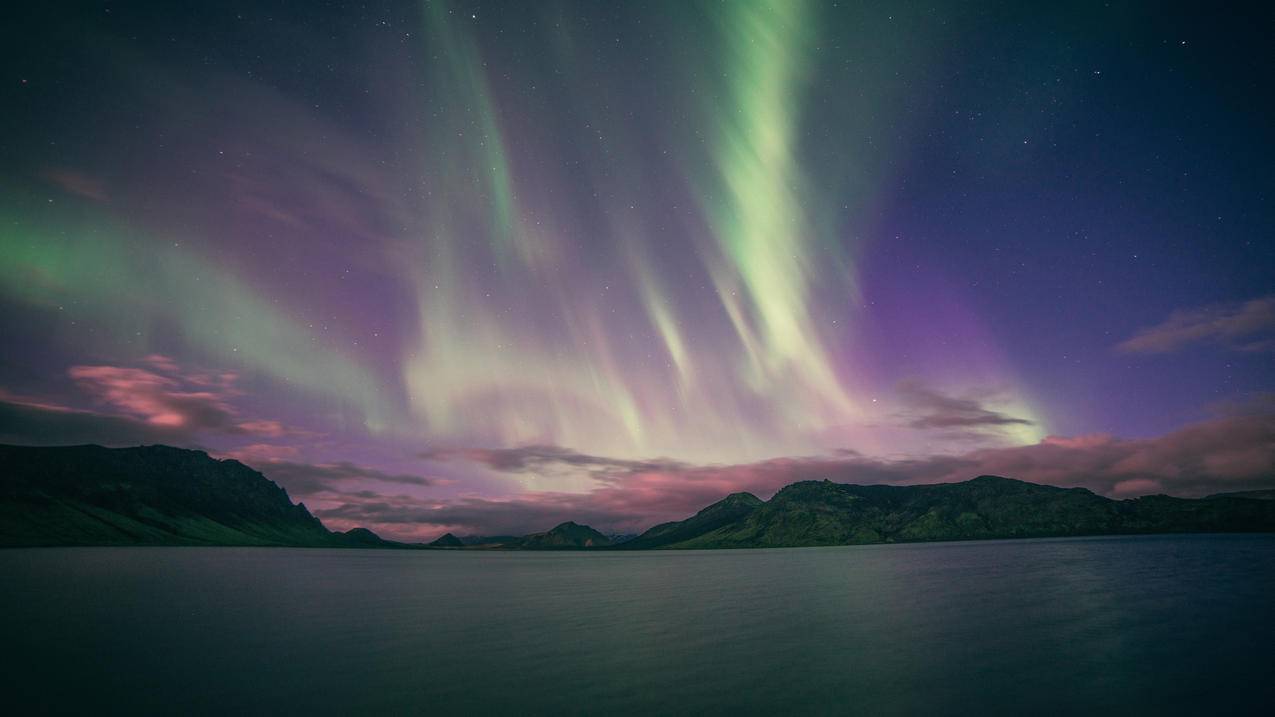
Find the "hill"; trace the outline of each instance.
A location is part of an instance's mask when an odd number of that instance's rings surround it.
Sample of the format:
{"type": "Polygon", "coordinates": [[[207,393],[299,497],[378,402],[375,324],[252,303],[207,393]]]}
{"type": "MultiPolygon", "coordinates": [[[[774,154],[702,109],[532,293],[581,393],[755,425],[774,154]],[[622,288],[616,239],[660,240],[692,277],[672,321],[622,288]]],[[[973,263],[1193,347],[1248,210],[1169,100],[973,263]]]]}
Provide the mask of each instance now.
{"type": "Polygon", "coordinates": [[[451,533],[447,533],[428,544],[430,547],[443,548],[462,548],[466,546],[462,541],[451,533]]]}
{"type": "Polygon", "coordinates": [[[726,526],[742,521],[758,508],[764,505],[763,501],[749,493],[741,492],[731,494],[722,500],[703,509],[687,520],[657,525],[640,535],[619,545],[622,549],[647,549],[667,546],[692,540],[726,526]]]}
{"type": "Polygon", "coordinates": [[[531,534],[520,539],[518,547],[522,549],[538,550],[549,549],[572,549],[606,547],[612,544],[611,539],[590,527],[569,521],[560,524],[547,532],[531,534]]]}
{"type": "Polygon", "coordinates": [[[369,528],[355,527],[343,533],[334,533],[344,545],[339,547],[388,548],[417,548],[422,546],[383,539],[369,528]]]}
{"type": "Polygon", "coordinates": [[[347,547],[402,547],[361,528],[344,533],[331,533],[301,504],[293,504],[284,489],[238,461],[213,459],[203,452],[160,446],[112,449],[93,445],[62,447],[0,446],[0,546],[79,545],[201,545],[347,547]]]}

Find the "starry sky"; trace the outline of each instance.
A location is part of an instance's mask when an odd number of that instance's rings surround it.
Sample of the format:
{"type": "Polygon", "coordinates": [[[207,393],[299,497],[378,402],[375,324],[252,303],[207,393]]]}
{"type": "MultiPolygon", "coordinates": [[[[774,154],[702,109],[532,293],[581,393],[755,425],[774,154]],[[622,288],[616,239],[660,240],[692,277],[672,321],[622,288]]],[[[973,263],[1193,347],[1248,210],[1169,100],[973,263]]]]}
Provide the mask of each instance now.
{"type": "Polygon", "coordinates": [[[1275,485],[1275,144],[1269,7],[1214,13],[1168,3],[702,2],[228,2],[213,3],[71,2],[8,9],[0,57],[0,442],[37,444],[175,444],[246,462],[280,483],[335,529],[364,525],[392,538],[532,532],[569,518],[619,533],[682,517],[736,489],[768,495],[794,479],[906,483],[962,480],[986,471],[1125,497],[1162,492],[1189,496],[1275,485]]]}

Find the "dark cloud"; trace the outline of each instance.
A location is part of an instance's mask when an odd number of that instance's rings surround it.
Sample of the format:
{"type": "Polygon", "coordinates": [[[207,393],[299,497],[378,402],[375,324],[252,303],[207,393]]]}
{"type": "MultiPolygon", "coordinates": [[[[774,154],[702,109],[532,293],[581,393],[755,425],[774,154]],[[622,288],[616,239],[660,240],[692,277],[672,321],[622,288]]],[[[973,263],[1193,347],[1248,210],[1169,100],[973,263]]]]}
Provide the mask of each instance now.
{"type": "Polygon", "coordinates": [[[441,449],[420,453],[421,458],[439,461],[453,461],[460,460],[483,465],[494,470],[513,473],[536,472],[554,472],[564,468],[582,469],[594,473],[625,473],[683,468],[687,465],[669,459],[633,460],[611,458],[581,453],[567,448],[551,445],[531,445],[504,449],[479,448],[441,449]]]}
{"type": "Polygon", "coordinates": [[[1033,425],[1032,421],[989,409],[983,404],[990,396],[970,396],[960,397],[949,395],[915,381],[905,381],[899,384],[898,393],[910,412],[906,418],[908,426],[920,429],[974,429],[1020,425],[1033,425]]]}
{"type": "Polygon", "coordinates": [[[1151,354],[1172,352],[1192,344],[1203,343],[1216,343],[1235,350],[1246,351],[1275,351],[1275,296],[1268,296],[1241,303],[1216,305],[1174,312],[1162,323],[1139,331],[1116,347],[1119,352],[1151,354]]]}
{"type": "Polygon", "coordinates": [[[355,497],[375,496],[379,494],[364,490],[351,490],[348,484],[353,481],[371,481],[414,486],[428,486],[434,484],[431,479],[417,475],[389,473],[347,462],[324,464],[313,464],[280,461],[261,464],[256,468],[269,478],[282,486],[293,495],[305,496],[332,492],[355,497]]]}

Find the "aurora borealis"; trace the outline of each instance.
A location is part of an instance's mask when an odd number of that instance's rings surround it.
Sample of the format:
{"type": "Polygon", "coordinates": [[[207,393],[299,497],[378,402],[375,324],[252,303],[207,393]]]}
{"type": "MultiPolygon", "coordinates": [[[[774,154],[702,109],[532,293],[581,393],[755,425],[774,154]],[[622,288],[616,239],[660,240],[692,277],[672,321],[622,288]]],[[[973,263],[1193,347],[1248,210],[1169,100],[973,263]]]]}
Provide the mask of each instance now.
{"type": "Polygon", "coordinates": [[[529,531],[569,518],[621,532],[680,517],[734,489],[766,493],[801,477],[855,482],[961,480],[986,471],[1124,496],[1163,491],[1183,495],[1275,486],[1275,256],[1269,62],[1263,50],[1270,15],[1213,17],[1159,4],[884,4],[743,0],[739,2],[598,3],[374,2],[364,4],[216,3],[199,9],[89,2],[18,10],[6,29],[0,178],[0,441],[18,443],[173,443],[243,460],[282,484],[333,528],[366,525],[390,537],[529,531]]]}

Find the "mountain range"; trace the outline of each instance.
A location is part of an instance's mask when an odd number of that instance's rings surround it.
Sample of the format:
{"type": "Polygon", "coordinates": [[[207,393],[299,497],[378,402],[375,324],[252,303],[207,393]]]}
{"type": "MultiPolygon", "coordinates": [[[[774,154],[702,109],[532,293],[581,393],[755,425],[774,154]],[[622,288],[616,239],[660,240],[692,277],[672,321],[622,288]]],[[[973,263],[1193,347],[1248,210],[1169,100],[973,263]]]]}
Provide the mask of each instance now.
{"type": "Polygon", "coordinates": [[[1160,495],[1115,501],[1082,488],[1063,488],[986,475],[965,482],[927,485],[853,485],[819,481],[804,481],[787,485],[766,502],[746,493],[734,494],[683,521],[658,525],[621,547],[644,548],[716,548],[783,547],[1091,535],[1185,532],[1275,532],[1275,501],[1226,494],[1203,499],[1183,499],[1160,495]]]}
{"type": "Polygon", "coordinates": [[[901,542],[1180,532],[1275,532],[1275,502],[1270,491],[1249,491],[1189,500],[1160,495],[1123,500],[1109,499],[1082,488],[1062,488],[985,475],[964,482],[926,485],[855,485],[806,480],[785,486],[766,502],[749,493],[733,493],[684,520],[660,524],[631,539],[618,542],[592,528],[568,521],[544,532],[524,536],[458,537],[449,533],[429,544],[409,544],[385,540],[363,527],[334,533],[262,474],[234,460],[217,460],[200,451],[158,446],[110,449],[98,446],[36,447],[0,446],[0,546],[105,545],[211,545],[442,549],[601,550],[791,547],[901,542]]]}

